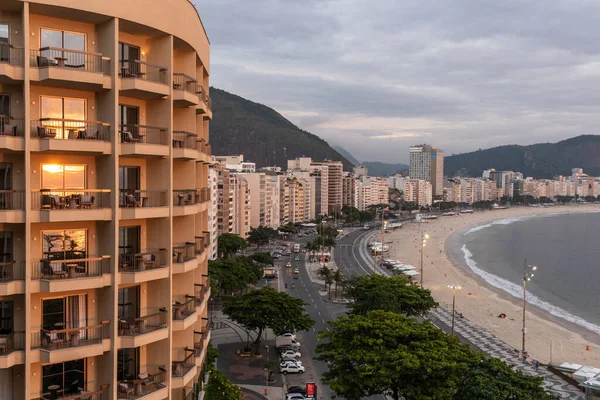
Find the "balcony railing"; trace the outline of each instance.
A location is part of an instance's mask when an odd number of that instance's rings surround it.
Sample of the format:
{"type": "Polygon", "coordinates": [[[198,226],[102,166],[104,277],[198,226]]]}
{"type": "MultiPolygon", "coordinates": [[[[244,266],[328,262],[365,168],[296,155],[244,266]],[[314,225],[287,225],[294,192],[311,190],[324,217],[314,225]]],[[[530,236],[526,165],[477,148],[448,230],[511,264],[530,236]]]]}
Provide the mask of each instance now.
{"type": "Polygon", "coordinates": [[[25,197],[25,193],[23,191],[5,190],[0,190],[0,211],[17,210],[24,210],[25,197]]]}
{"type": "Polygon", "coordinates": [[[187,319],[191,315],[195,313],[195,296],[186,296],[187,300],[184,303],[174,302],[173,307],[173,320],[177,320],[181,321],[187,319]]]}
{"type": "Polygon", "coordinates": [[[203,86],[202,85],[198,85],[197,89],[197,93],[199,96],[201,101],[205,102],[206,96],[206,92],[203,86]]]}
{"type": "Polygon", "coordinates": [[[173,73],[173,90],[182,90],[195,95],[201,95],[200,90],[201,86],[198,85],[198,81],[194,78],[186,74],[182,73],[173,73]]]}
{"type": "Polygon", "coordinates": [[[105,123],[98,121],[92,121],[65,119],[60,119],[45,118],[31,121],[31,138],[40,139],[53,139],[76,140],[87,140],[110,141],[110,124],[105,123]]]}
{"type": "Polygon", "coordinates": [[[95,325],[83,327],[71,328],[54,330],[40,329],[42,330],[32,332],[31,345],[31,349],[42,349],[50,351],[62,349],[73,348],[87,346],[101,343],[103,339],[110,339],[110,321],[102,321],[102,323],[95,325]]]}
{"type": "Polygon", "coordinates": [[[30,66],[35,67],[54,67],[108,74],[110,65],[109,58],[103,56],[99,53],[87,52],[76,50],[52,47],[45,47],[38,50],[34,49],[30,49],[30,66]]]}
{"type": "Polygon", "coordinates": [[[77,389],[72,393],[65,393],[64,391],[60,390],[57,391],[56,396],[51,393],[44,393],[41,397],[42,400],[104,400],[109,398],[108,392],[109,384],[104,384],[100,385],[100,389],[93,391],[86,391],[77,389]],[[60,392],[63,395],[59,395],[60,392]]]}
{"type": "Polygon", "coordinates": [[[181,206],[197,204],[198,192],[194,189],[189,189],[185,190],[173,190],[173,206],[181,206]]]}
{"type": "Polygon", "coordinates": [[[202,236],[196,236],[195,239],[196,246],[195,247],[196,253],[197,255],[202,254],[209,245],[209,238],[207,234],[206,234],[202,236]]]}
{"type": "Polygon", "coordinates": [[[92,277],[98,277],[110,272],[111,260],[110,255],[99,257],[93,257],[80,259],[52,260],[41,260],[32,262],[32,280],[53,280],[72,279],[92,277]]]}
{"type": "Polygon", "coordinates": [[[168,133],[166,128],[141,125],[130,124],[128,125],[121,125],[120,130],[119,139],[121,143],[136,143],[149,144],[168,145],[168,133]]]}
{"type": "Polygon", "coordinates": [[[199,195],[197,198],[197,202],[200,203],[202,203],[210,200],[210,194],[211,196],[210,188],[207,187],[205,188],[198,189],[199,195]]]}
{"type": "Polygon", "coordinates": [[[24,261],[7,261],[3,262],[0,262],[0,283],[6,283],[25,279],[24,261]]]}
{"type": "Polygon", "coordinates": [[[192,260],[196,258],[196,244],[192,242],[187,242],[185,243],[173,244],[173,263],[181,263],[186,262],[192,260]]]}
{"type": "Polygon", "coordinates": [[[119,257],[119,272],[132,273],[163,268],[167,268],[167,249],[147,250],[137,253],[128,253],[125,247],[119,257]]]}
{"type": "Polygon", "coordinates": [[[205,99],[205,102],[207,105],[208,110],[212,111],[212,101],[210,97],[210,96],[207,95],[205,99]]]}
{"type": "Polygon", "coordinates": [[[167,309],[162,308],[157,312],[142,317],[134,318],[119,318],[119,336],[136,337],[162,329],[167,329],[167,309]]]}
{"type": "Polygon", "coordinates": [[[172,361],[172,377],[182,377],[186,375],[195,365],[195,353],[193,352],[180,361],[172,361]]]}
{"type": "Polygon", "coordinates": [[[103,189],[94,189],[82,191],[76,190],[71,191],[57,190],[49,190],[33,191],[31,200],[32,210],[73,210],[77,209],[84,210],[111,208],[111,191],[103,189]]]}
{"type": "Polygon", "coordinates": [[[25,346],[25,332],[13,332],[6,335],[0,335],[0,356],[6,356],[16,351],[24,350],[25,346]]]}
{"type": "Polygon", "coordinates": [[[194,334],[197,335],[194,344],[194,348],[196,352],[196,357],[200,357],[204,348],[205,348],[204,343],[208,338],[210,327],[208,319],[203,319],[201,331],[194,331],[194,334]]]}
{"type": "Polygon", "coordinates": [[[1,42],[0,45],[0,63],[7,63],[11,65],[18,66],[24,66],[24,48],[19,48],[7,43],[1,42]]]}
{"type": "Polygon", "coordinates": [[[196,304],[197,307],[201,306],[204,301],[208,299],[206,299],[206,294],[207,294],[210,287],[210,282],[208,279],[205,284],[194,284],[196,304]]]}
{"type": "Polygon", "coordinates": [[[118,399],[136,399],[160,390],[166,388],[167,371],[164,366],[159,366],[156,372],[152,372],[138,375],[139,379],[129,380],[119,380],[117,385],[118,399]]]}
{"type": "Polygon", "coordinates": [[[158,191],[122,189],[120,189],[120,194],[119,206],[128,208],[149,207],[165,207],[168,205],[167,200],[167,190],[162,190],[158,191]]]}
{"type": "Polygon", "coordinates": [[[173,148],[178,148],[199,149],[199,144],[198,135],[194,133],[185,131],[173,131],[173,148]]]}
{"type": "Polygon", "coordinates": [[[24,119],[16,119],[10,116],[0,115],[0,135],[5,136],[11,136],[24,137],[24,119]]]}
{"type": "Polygon", "coordinates": [[[119,63],[119,77],[124,78],[134,78],[141,79],[158,83],[167,84],[167,68],[160,66],[154,65],[138,60],[121,60],[119,63]]]}

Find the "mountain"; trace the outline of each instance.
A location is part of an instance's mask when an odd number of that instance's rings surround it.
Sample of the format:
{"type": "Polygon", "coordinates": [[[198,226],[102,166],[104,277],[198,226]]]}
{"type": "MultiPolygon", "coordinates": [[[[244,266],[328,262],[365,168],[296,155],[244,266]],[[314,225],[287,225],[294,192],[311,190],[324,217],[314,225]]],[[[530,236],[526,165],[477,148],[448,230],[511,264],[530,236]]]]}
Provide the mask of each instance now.
{"type": "Polygon", "coordinates": [[[511,170],[517,172],[521,172],[526,176],[537,178],[551,178],[558,175],[571,175],[571,168],[583,168],[586,173],[595,176],[600,176],[600,135],[582,135],[555,143],[543,143],[526,146],[508,145],[467,153],[449,156],[444,159],[445,176],[481,176],[483,169],[495,168],[497,170],[511,170]]]}
{"type": "Polygon", "coordinates": [[[393,175],[400,171],[408,170],[409,166],[404,164],[393,164],[378,162],[364,162],[361,164],[367,168],[370,176],[386,176],[393,175]]]}
{"type": "Polygon", "coordinates": [[[256,163],[257,168],[276,165],[286,169],[288,159],[304,156],[319,160],[329,159],[342,161],[346,170],[352,170],[352,163],[330,147],[328,143],[315,135],[300,129],[273,109],[219,89],[211,88],[210,93],[212,101],[213,118],[210,124],[210,139],[212,154],[219,155],[228,155],[243,154],[245,160],[256,163]]]}
{"type": "Polygon", "coordinates": [[[332,148],[336,151],[355,166],[360,166],[361,162],[356,159],[351,153],[339,145],[333,145],[332,148]]]}

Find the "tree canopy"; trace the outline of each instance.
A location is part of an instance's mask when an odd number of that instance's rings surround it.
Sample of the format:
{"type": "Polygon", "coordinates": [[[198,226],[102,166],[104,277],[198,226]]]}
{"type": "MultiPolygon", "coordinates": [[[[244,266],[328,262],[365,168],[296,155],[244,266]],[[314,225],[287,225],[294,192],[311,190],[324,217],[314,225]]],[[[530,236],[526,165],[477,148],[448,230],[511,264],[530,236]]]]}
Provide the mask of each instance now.
{"type": "Polygon", "coordinates": [[[204,396],[204,399],[209,400],[239,400],[241,397],[241,390],[239,386],[232,384],[228,377],[221,372],[215,369],[214,368],[211,372],[204,396]]]}
{"type": "Polygon", "coordinates": [[[391,312],[381,311],[371,311],[364,315],[355,314],[339,317],[330,323],[331,331],[320,331],[319,338],[327,340],[317,345],[317,359],[328,363],[329,370],[322,375],[323,382],[331,387],[337,394],[348,400],[357,400],[374,395],[387,394],[395,400],[451,400],[461,377],[476,358],[468,346],[460,344],[457,338],[446,334],[426,321],[421,324],[412,318],[391,312]]]}
{"type": "Polygon", "coordinates": [[[353,313],[358,314],[365,314],[370,311],[375,310],[381,310],[399,313],[411,316],[423,315],[437,305],[429,290],[423,289],[416,285],[412,285],[406,277],[399,275],[389,277],[381,275],[364,275],[350,279],[346,288],[347,296],[355,301],[349,305],[353,313]]]}
{"type": "Polygon", "coordinates": [[[242,238],[238,235],[229,233],[224,233],[219,236],[218,241],[218,253],[220,257],[225,258],[236,254],[240,250],[247,248],[248,244],[246,240],[242,238]]]}
{"type": "Polygon", "coordinates": [[[228,294],[236,292],[241,292],[247,289],[249,284],[256,284],[264,273],[264,268],[260,265],[251,261],[245,257],[230,257],[224,259],[214,260],[210,260],[208,264],[208,271],[211,278],[211,290],[214,295],[218,296],[221,292],[228,294]]]}
{"type": "Polygon", "coordinates": [[[231,296],[225,299],[222,311],[237,323],[245,327],[249,331],[257,331],[257,337],[255,343],[258,351],[260,344],[263,329],[270,328],[275,334],[279,335],[289,330],[294,331],[307,330],[313,326],[315,322],[309,317],[304,308],[305,304],[302,300],[291,296],[284,292],[280,292],[270,287],[263,287],[238,296],[231,296]]]}
{"type": "Polygon", "coordinates": [[[260,264],[273,266],[274,265],[274,261],[273,257],[270,253],[266,252],[257,252],[247,257],[250,260],[260,264]]]}
{"type": "Polygon", "coordinates": [[[248,242],[255,244],[259,248],[262,246],[267,245],[273,239],[277,238],[278,235],[275,229],[260,226],[257,228],[251,228],[250,232],[248,236],[248,242]]]}

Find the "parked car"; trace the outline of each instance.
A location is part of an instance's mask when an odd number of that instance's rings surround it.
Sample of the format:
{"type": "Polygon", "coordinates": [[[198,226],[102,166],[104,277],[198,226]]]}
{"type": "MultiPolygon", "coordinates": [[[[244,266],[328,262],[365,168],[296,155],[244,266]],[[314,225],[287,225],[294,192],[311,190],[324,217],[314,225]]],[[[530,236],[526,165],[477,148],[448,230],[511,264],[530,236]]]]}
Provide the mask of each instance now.
{"type": "Polygon", "coordinates": [[[281,363],[288,362],[292,362],[297,364],[298,365],[303,365],[302,361],[299,360],[295,358],[282,358],[281,363]]]}
{"type": "Polygon", "coordinates": [[[296,335],[294,333],[290,332],[286,332],[282,334],[277,337],[290,337],[295,340],[296,340],[296,335]]]}
{"type": "Polygon", "coordinates": [[[281,259],[282,255],[281,257],[281,254],[277,253],[274,255],[273,254],[273,258],[276,259],[281,259]]]}
{"type": "Polygon", "coordinates": [[[302,386],[289,386],[288,389],[288,394],[300,394],[305,395],[306,393],[306,388],[302,386]]]}
{"type": "Polygon", "coordinates": [[[302,366],[302,363],[300,361],[296,360],[289,360],[285,361],[281,361],[280,364],[280,368],[290,366],[298,367],[302,366]]]}
{"type": "Polygon", "coordinates": [[[305,398],[303,394],[299,393],[288,393],[286,399],[287,400],[304,400],[305,398]]]}
{"type": "Polygon", "coordinates": [[[293,365],[289,364],[285,366],[280,366],[280,373],[285,374],[283,375],[290,373],[297,373],[301,374],[305,372],[305,367],[300,365],[293,365]]]}

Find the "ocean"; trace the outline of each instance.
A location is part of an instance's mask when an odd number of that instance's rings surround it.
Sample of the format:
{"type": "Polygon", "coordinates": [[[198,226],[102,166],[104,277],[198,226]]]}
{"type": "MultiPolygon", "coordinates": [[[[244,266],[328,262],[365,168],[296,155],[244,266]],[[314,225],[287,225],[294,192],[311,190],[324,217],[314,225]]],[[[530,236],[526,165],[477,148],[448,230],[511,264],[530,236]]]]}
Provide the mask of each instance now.
{"type": "Polygon", "coordinates": [[[600,213],[579,213],[575,214],[547,214],[532,216],[511,218],[465,229],[455,234],[450,238],[448,250],[455,263],[469,269],[488,283],[512,296],[522,299],[522,289],[523,269],[525,263],[538,266],[533,279],[527,283],[527,301],[554,316],[575,324],[594,332],[600,333],[600,241],[600,213]]]}

